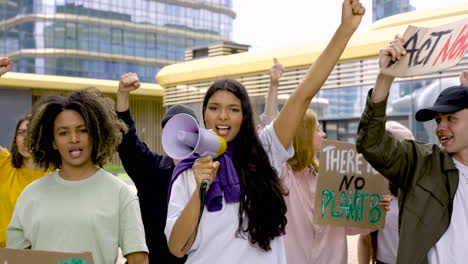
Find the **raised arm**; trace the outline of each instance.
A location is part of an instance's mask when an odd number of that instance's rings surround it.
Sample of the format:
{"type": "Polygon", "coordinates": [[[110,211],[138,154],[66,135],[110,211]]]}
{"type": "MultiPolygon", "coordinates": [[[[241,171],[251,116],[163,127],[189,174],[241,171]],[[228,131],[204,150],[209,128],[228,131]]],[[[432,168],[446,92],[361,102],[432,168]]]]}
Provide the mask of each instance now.
{"type": "Polygon", "coordinates": [[[0,77],[4,74],[10,71],[12,67],[13,63],[9,58],[5,57],[0,57],[0,77]]]}
{"type": "Polygon", "coordinates": [[[117,112],[123,112],[129,110],[129,100],[130,92],[135,90],[139,88],[140,86],[139,80],[137,74],[135,73],[128,73],[121,76],[117,93],[117,97],[116,108],[117,112]]]}
{"type": "Polygon", "coordinates": [[[465,70],[461,72],[460,75],[460,84],[464,86],[468,86],[468,70],[465,70]]]}
{"type": "MultiPolygon", "coordinates": [[[[13,63],[9,58],[5,57],[1,57],[0,60],[0,77],[4,74],[10,71],[13,64],[13,63]]],[[[0,144],[0,152],[4,151],[3,150],[2,146],[0,144]]]]}
{"type": "MultiPolygon", "coordinates": [[[[394,78],[383,74],[379,74],[374,88],[371,92],[367,99],[365,108],[359,124],[356,144],[356,148],[358,152],[363,154],[364,158],[377,170],[394,184],[405,191],[414,177],[414,169],[419,166],[416,162],[426,162],[417,158],[425,155],[426,151],[422,146],[411,140],[403,140],[393,136],[385,130],[386,112],[387,101],[390,88],[394,78]]],[[[393,41],[388,45],[380,50],[379,63],[380,68],[385,67],[392,60],[398,60],[407,53],[403,47],[404,40],[398,34],[393,41]]]]}
{"type": "Polygon", "coordinates": [[[268,116],[276,116],[278,111],[278,107],[277,92],[279,87],[279,83],[282,76],[284,72],[284,68],[282,64],[280,63],[279,62],[277,58],[273,58],[274,63],[270,70],[270,85],[267,96],[267,100],[265,106],[265,110],[264,114],[268,116]]]}
{"type": "Polygon", "coordinates": [[[119,118],[125,122],[129,129],[127,133],[123,135],[122,141],[118,148],[119,155],[126,172],[134,182],[138,190],[138,194],[140,197],[145,194],[152,195],[152,186],[148,182],[151,176],[157,177],[158,167],[162,157],[160,154],[151,151],[147,145],[141,141],[136,132],[135,123],[130,113],[129,102],[130,92],[139,88],[140,84],[138,80],[138,76],[134,73],[128,73],[121,76],[117,93],[117,97],[116,108],[119,118]]]}
{"type": "Polygon", "coordinates": [[[276,57],[273,59],[274,63],[270,70],[270,84],[265,105],[265,110],[259,117],[258,134],[262,130],[268,125],[273,122],[278,115],[278,102],[277,93],[279,86],[279,82],[284,72],[284,68],[282,64],[280,64],[276,57]]]}
{"type": "Polygon", "coordinates": [[[298,126],[302,120],[305,113],[311,101],[327,79],[337,62],[345,48],[349,40],[359,25],[366,10],[358,0],[343,0],[341,23],[325,49],[317,59],[310,67],[305,77],[291,95],[279,115],[275,121],[274,126],[276,133],[283,146],[287,148],[290,144],[298,126]]]}
{"type": "MultiPolygon", "coordinates": [[[[384,67],[389,64],[390,61],[396,61],[406,54],[406,51],[403,46],[404,42],[403,38],[399,35],[396,35],[389,45],[385,47],[380,50],[379,63],[380,68],[384,67]]],[[[392,83],[394,79],[394,77],[386,75],[379,73],[376,82],[375,87],[372,92],[371,98],[374,103],[378,103],[381,102],[387,98],[392,83]]]]}

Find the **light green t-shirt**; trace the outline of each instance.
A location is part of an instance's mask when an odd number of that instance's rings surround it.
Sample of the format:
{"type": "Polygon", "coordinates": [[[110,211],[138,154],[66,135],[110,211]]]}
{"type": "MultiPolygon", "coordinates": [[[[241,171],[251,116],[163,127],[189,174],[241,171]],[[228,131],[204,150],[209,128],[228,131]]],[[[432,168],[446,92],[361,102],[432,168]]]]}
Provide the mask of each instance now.
{"type": "Polygon", "coordinates": [[[118,254],[118,247],[121,247],[124,255],[134,252],[148,252],[145,240],[144,229],[141,218],[138,198],[129,188],[126,184],[101,168],[92,176],[86,179],[78,181],[66,181],[55,172],[36,181],[27,187],[18,198],[12,220],[7,230],[7,248],[25,248],[30,247],[35,250],[41,250],[73,252],[91,251],[96,264],[108,264],[116,262],[118,254]]]}

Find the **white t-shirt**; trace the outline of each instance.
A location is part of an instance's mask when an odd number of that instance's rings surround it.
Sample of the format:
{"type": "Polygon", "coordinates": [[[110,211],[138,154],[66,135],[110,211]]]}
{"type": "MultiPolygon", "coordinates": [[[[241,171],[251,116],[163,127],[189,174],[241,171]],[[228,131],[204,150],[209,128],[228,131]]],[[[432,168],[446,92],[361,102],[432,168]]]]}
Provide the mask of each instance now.
{"type": "MultiPolygon", "coordinates": [[[[231,264],[243,263],[262,264],[286,264],[283,237],[277,237],[270,243],[271,251],[264,251],[256,245],[252,246],[247,238],[236,237],[236,233],[238,226],[238,221],[239,203],[230,203],[226,204],[223,198],[223,206],[221,210],[214,212],[210,212],[205,208],[200,223],[196,239],[188,253],[187,264],[199,264],[214,263],[231,264]]],[[[165,231],[166,236],[169,238],[175,223],[189,201],[196,187],[193,171],[190,168],[182,173],[173,184],[169,204],[168,213],[165,231]]],[[[291,145],[286,151],[277,137],[272,125],[268,125],[259,136],[274,168],[279,172],[283,163],[292,156],[294,152],[291,145]]]]}
{"type": "Polygon", "coordinates": [[[447,230],[435,245],[430,250],[428,254],[429,263],[434,264],[443,264],[447,263],[454,264],[462,264],[467,263],[468,259],[467,236],[468,238],[468,167],[464,165],[455,159],[453,159],[455,165],[459,171],[459,184],[454,198],[451,222],[447,230]]]}
{"type": "Polygon", "coordinates": [[[393,264],[396,263],[397,254],[399,242],[398,221],[399,208],[398,205],[398,199],[394,198],[390,203],[390,210],[386,213],[385,224],[384,229],[378,231],[377,242],[377,259],[382,262],[389,264],[393,264]]]}
{"type": "Polygon", "coordinates": [[[68,252],[78,252],[91,251],[96,264],[103,264],[116,263],[119,247],[121,247],[124,255],[134,252],[148,252],[140,211],[138,198],[125,183],[103,169],[99,169],[94,175],[86,179],[78,181],[67,181],[60,177],[57,171],[34,182],[27,187],[18,198],[12,220],[7,230],[7,248],[27,248],[31,245],[31,249],[68,252]]]}

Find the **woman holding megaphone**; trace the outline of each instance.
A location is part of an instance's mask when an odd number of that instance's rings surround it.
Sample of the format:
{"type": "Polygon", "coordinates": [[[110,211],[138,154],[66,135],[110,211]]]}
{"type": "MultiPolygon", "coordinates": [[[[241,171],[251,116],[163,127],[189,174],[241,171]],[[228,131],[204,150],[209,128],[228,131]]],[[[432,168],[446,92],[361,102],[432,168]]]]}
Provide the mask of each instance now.
{"type": "Polygon", "coordinates": [[[355,0],[343,0],[341,24],[326,48],[309,69],[304,79],[292,94],[275,121],[267,127],[257,136],[251,104],[246,89],[237,81],[230,79],[216,81],[208,90],[203,101],[203,117],[206,128],[211,129],[228,142],[228,149],[220,158],[213,161],[212,157],[202,157],[196,160],[191,168],[184,170],[175,168],[165,231],[168,241],[170,251],[175,255],[181,257],[188,254],[187,263],[286,263],[283,235],[287,221],[286,216],[286,206],[283,196],[287,193],[278,176],[282,164],[294,154],[291,142],[309,104],[312,99],[326,80],[342,53],[347,43],[360,23],[365,10],[361,3],[355,0]],[[204,180],[210,181],[207,198],[201,219],[199,189],[204,180]]]}

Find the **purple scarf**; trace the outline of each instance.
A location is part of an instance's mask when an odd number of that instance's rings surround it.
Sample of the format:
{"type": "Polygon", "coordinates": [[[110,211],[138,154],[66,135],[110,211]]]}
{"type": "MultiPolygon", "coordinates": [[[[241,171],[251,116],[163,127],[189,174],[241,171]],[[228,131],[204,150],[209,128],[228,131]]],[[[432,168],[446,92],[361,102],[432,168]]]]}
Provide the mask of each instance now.
{"type": "MultiPolygon", "coordinates": [[[[228,148],[224,154],[214,160],[220,162],[220,165],[214,180],[211,184],[207,194],[205,204],[210,212],[218,211],[222,209],[222,204],[223,194],[227,203],[236,202],[240,202],[240,187],[239,178],[232,162],[233,153],[231,148],[228,148]]],[[[168,196],[168,202],[171,194],[172,185],[181,173],[192,167],[196,159],[200,158],[199,154],[194,154],[189,157],[179,162],[174,169],[169,187],[168,196]]]]}

